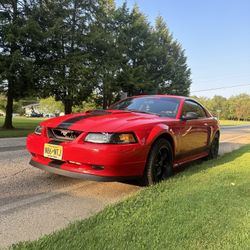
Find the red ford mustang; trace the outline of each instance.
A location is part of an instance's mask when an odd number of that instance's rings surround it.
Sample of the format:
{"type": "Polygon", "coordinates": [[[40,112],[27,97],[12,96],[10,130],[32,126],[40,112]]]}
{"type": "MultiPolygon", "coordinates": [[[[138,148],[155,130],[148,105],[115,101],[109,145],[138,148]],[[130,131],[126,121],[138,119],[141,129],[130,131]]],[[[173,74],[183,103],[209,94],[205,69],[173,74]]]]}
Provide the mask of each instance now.
{"type": "Polygon", "coordinates": [[[165,95],[152,95],[131,97],[116,103],[107,110],[97,110],[63,116],[44,121],[37,127],[34,133],[29,135],[27,139],[27,148],[32,156],[30,164],[38,168],[57,174],[78,178],[88,176],[113,177],[117,178],[122,177],[141,177],[147,186],[160,181],[171,175],[174,167],[203,157],[214,158],[218,155],[220,133],[217,119],[212,116],[204,107],[192,99],[185,97],[165,95]]]}

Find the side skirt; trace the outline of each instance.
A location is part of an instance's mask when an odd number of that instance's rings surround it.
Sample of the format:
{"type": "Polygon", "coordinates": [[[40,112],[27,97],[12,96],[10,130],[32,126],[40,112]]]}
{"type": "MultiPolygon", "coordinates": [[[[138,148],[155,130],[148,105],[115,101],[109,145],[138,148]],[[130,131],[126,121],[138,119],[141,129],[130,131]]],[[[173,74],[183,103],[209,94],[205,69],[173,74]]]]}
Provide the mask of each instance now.
{"type": "Polygon", "coordinates": [[[204,151],[206,152],[204,152],[194,155],[189,156],[179,160],[174,161],[174,167],[177,167],[184,164],[200,159],[205,157],[208,156],[208,152],[204,151]]]}

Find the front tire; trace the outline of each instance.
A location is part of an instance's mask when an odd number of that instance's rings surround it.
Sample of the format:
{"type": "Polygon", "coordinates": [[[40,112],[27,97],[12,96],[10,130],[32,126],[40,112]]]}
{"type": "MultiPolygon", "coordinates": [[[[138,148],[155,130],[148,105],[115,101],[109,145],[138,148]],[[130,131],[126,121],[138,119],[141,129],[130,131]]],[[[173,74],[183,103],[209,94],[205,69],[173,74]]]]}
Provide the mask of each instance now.
{"type": "Polygon", "coordinates": [[[173,174],[173,156],[172,147],[169,141],[163,138],[159,138],[153,145],[149,154],[147,162],[145,168],[143,179],[143,184],[149,186],[147,185],[152,185],[166,179],[167,178],[173,174]]]}

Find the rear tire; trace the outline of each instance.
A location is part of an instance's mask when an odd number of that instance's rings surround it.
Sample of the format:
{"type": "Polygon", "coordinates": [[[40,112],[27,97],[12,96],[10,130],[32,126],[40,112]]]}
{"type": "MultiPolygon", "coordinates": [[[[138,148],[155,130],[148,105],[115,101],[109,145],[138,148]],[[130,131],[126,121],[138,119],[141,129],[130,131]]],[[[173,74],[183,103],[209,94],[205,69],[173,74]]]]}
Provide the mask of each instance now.
{"type": "Polygon", "coordinates": [[[219,134],[217,133],[214,138],[212,142],[209,150],[209,154],[207,158],[210,160],[211,159],[216,159],[218,157],[219,149],[219,134]]]}
{"type": "Polygon", "coordinates": [[[164,180],[173,174],[173,156],[172,147],[169,141],[163,138],[159,138],[153,145],[150,151],[147,162],[145,168],[143,179],[143,184],[149,186],[147,185],[152,185],[159,182],[164,180]]]}

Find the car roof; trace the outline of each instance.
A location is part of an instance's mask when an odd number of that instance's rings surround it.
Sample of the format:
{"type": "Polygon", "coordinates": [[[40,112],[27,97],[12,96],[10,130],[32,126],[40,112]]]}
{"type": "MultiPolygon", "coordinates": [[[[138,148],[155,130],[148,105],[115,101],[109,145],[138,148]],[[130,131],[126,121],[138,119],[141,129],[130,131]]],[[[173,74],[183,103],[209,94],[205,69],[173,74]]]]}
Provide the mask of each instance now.
{"type": "Polygon", "coordinates": [[[133,98],[148,97],[166,97],[171,98],[184,100],[188,99],[192,99],[191,98],[183,96],[172,95],[162,94],[158,94],[156,95],[140,95],[128,97],[129,98],[133,98]]]}

